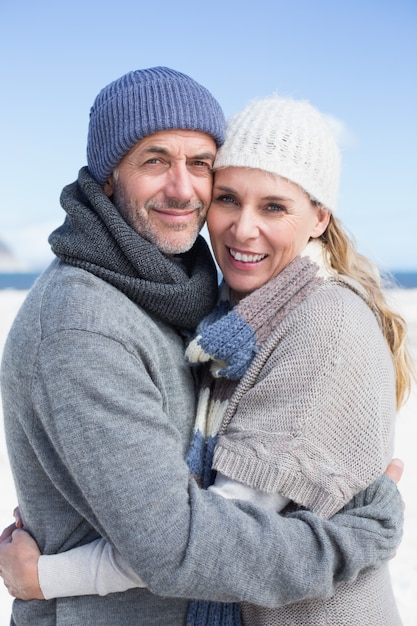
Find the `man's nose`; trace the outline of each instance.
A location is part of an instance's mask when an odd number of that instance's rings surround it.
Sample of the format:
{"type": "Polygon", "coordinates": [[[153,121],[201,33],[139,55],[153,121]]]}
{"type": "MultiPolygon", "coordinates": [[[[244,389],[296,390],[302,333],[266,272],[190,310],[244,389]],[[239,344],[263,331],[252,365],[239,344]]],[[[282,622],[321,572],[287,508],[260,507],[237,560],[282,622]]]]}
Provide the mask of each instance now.
{"type": "Polygon", "coordinates": [[[180,203],[188,202],[194,198],[195,193],[191,175],[185,163],[180,163],[169,169],[165,186],[165,193],[168,198],[175,199],[180,203]]]}

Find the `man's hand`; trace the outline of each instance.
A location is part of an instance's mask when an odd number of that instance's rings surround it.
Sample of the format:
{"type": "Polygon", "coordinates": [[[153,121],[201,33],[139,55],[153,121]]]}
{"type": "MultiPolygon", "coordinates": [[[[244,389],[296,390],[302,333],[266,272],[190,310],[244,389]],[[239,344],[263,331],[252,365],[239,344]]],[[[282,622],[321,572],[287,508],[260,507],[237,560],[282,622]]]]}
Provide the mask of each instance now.
{"type": "Polygon", "coordinates": [[[44,599],[39,583],[38,572],[38,563],[40,552],[36,543],[30,535],[24,530],[16,529],[15,523],[3,531],[4,540],[0,544],[0,574],[3,578],[5,586],[13,597],[23,600],[44,599]],[[12,527],[15,529],[10,533],[12,527]]]}
{"type": "Polygon", "coordinates": [[[398,484],[402,476],[403,472],[404,466],[403,462],[399,459],[392,459],[385,472],[385,474],[391,478],[394,482],[398,484]]]}

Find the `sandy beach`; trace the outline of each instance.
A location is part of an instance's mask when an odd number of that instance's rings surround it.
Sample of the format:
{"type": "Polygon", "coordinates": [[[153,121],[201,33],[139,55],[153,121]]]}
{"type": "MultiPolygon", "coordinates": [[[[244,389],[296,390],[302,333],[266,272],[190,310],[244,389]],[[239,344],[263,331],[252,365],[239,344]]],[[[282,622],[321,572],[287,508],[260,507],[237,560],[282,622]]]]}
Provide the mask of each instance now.
{"type": "MultiPolygon", "coordinates": [[[[405,462],[405,471],[400,486],[406,506],[404,539],[395,558],[391,561],[391,570],[395,593],[404,626],[415,626],[417,619],[416,597],[417,593],[417,502],[415,496],[417,484],[417,455],[415,450],[417,439],[417,389],[414,388],[411,396],[398,415],[396,442],[396,455],[405,462]]],[[[7,458],[3,429],[0,428],[0,465],[1,487],[0,512],[0,530],[12,521],[12,511],[17,502],[7,458]]],[[[414,359],[417,363],[417,289],[397,289],[390,291],[389,298],[408,323],[410,335],[410,343],[414,359]]],[[[14,290],[0,290],[0,353],[1,355],[8,330],[27,292],[14,290]]],[[[9,622],[10,608],[12,600],[4,587],[0,584],[0,626],[6,626],[9,622]]]]}

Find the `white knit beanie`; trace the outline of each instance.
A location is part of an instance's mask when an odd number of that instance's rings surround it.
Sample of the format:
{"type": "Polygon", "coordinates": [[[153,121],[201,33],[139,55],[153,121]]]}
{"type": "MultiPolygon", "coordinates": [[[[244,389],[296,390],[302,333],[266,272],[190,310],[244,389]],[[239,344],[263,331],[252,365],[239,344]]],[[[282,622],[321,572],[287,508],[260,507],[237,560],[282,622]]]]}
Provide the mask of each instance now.
{"type": "Polygon", "coordinates": [[[317,201],[334,213],[336,207],[339,183],[341,154],[329,121],[307,102],[274,96],[269,98],[251,102],[240,112],[231,117],[227,125],[225,142],[218,151],[214,165],[214,169],[229,167],[242,167],[255,168],[276,174],[297,184],[306,191],[311,198],[317,201]]]}

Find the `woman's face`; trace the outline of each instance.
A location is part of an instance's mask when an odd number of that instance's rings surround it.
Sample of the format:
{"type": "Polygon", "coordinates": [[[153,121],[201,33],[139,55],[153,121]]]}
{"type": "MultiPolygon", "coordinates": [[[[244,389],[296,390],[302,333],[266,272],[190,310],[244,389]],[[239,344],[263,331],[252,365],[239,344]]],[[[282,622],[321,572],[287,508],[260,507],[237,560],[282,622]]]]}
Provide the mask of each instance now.
{"type": "Polygon", "coordinates": [[[330,215],[324,208],[313,205],[306,193],[293,183],[261,170],[236,167],[229,167],[215,172],[212,204],[207,215],[207,222],[214,254],[225,279],[238,298],[244,297],[276,276],[298,255],[302,252],[311,237],[319,237],[327,227],[330,215]]]}

